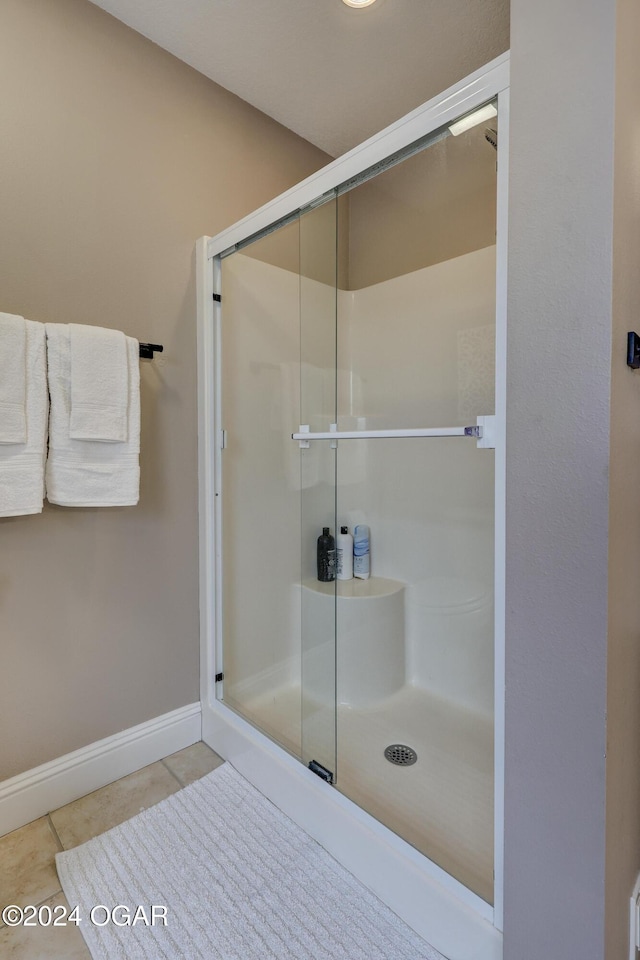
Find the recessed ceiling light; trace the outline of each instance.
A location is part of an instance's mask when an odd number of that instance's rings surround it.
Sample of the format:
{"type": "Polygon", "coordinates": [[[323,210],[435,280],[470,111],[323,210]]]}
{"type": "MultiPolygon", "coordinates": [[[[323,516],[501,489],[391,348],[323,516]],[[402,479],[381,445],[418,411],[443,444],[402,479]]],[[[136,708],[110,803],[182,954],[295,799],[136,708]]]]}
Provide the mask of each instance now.
{"type": "Polygon", "coordinates": [[[368,6],[375,2],[375,0],[342,0],[346,5],[355,8],[359,8],[368,6]]]}

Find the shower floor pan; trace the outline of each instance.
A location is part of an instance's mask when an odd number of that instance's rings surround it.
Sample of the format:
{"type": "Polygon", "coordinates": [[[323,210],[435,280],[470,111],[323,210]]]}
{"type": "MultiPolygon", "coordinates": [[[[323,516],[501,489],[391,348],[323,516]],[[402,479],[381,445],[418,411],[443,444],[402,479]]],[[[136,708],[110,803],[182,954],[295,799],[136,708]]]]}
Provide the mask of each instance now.
{"type": "MultiPolygon", "coordinates": [[[[419,688],[407,686],[374,706],[358,707],[338,706],[337,775],[336,788],[490,904],[493,897],[493,726],[488,718],[460,708],[419,688]],[[390,763],[384,756],[385,748],[393,744],[405,744],[417,752],[417,763],[405,766],[390,763]]],[[[302,753],[299,724],[301,693],[299,685],[286,685],[241,703],[228,703],[297,756],[302,753]]],[[[331,742],[333,714],[321,706],[306,703],[304,756],[324,758],[321,746],[331,742]]]]}

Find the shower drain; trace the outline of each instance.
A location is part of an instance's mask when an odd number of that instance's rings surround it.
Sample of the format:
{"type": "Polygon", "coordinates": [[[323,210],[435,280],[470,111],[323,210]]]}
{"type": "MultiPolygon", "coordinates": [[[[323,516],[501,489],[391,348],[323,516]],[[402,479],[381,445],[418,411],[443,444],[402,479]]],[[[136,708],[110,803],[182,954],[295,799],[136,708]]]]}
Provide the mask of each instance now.
{"type": "Polygon", "coordinates": [[[406,766],[414,764],[418,759],[416,751],[404,744],[391,744],[384,751],[385,758],[394,764],[406,766]]]}

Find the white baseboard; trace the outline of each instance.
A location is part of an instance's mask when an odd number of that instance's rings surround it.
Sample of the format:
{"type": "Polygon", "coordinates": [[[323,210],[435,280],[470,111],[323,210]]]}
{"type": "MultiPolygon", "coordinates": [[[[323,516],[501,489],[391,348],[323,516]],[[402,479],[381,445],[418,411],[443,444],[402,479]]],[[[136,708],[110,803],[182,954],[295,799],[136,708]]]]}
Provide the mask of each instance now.
{"type": "Polygon", "coordinates": [[[201,703],[194,703],[175,710],[48,762],[0,783],[0,836],[28,823],[51,811],[200,740],[201,736],[201,703]]]}

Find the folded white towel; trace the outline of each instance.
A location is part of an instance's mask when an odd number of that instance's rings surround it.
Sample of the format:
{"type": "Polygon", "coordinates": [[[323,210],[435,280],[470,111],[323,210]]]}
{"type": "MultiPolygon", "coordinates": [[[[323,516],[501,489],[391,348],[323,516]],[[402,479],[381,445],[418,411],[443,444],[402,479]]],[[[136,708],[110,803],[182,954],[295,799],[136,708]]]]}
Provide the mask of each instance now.
{"type": "Polygon", "coordinates": [[[51,404],[49,423],[49,450],[46,467],[46,496],[50,502],[65,506],[85,506],[89,507],[135,505],[139,498],[139,457],[140,435],[139,347],[137,339],[126,337],[128,387],[127,441],[106,443],[94,440],[80,440],[70,437],[71,403],[71,359],[70,326],[63,324],[46,324],[49,389],[51,404]]]}
{"type": "Polygon", "coordinates": [[[43,324],[27,320],[24,323],[25,336],[26,412],[25,420],[26,442],[0,445],[0,517],[41,513],[43,507],[44,477],[48,413],[48,398],[46,374],[45,328],[43,324]]]}
{"type": "Polygon", "coordinates": [[[26,324],[23,317],[0,312],[0,444],[24,444],[27,440],[26,413],[26,324]]]}
{"type": "Polygon", "coordinates": [[[69,327],[71,363],[71,400],[70,435],[71,439],[122,442],[127,440],[128,392],[128,369],[126,336],[120,331],[72,323],[69,327]]]}

